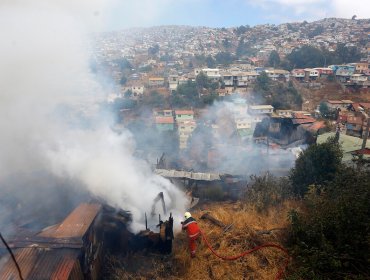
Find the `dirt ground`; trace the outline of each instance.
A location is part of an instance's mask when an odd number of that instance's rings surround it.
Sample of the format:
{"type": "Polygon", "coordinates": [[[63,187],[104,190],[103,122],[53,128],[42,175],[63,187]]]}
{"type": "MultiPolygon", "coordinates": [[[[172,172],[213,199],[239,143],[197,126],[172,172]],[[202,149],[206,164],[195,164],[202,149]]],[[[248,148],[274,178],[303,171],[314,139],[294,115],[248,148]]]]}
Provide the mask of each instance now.
{"type": "Polygon", "coordinates": [[[309,89],[304,87],[304,83],[293,81],[294,85],[302,96],[303,98],[302,110],[306,110],[310,112],[314,111],[317,107],[322,101],[331,100],[351,100],[354,102],[370,102],[370,89],[356,89],[346,88],[338,82],[332,81],[327,81],[325,77],[317,81],[322,83],[323,87],[319,89],[309,89]]]}
{"type": "MultiPolygon", "coordinates": [[[[185,233],[181,233],[175,236],[172,254],[165,256],[144,251],[124,256],[108,256],[106,261],[107,265],[105,279],[168,279],[172,280],[179,279],[193,280],[200,279],[274,279],[286,260],[285,253],[274,248],[264,248],[235,261],[225,261],[215,257],[202,240],[199,245],[196,258],[190,258],[187,239],[185,233]]],[[[200,227],[215,250],[222,255],[229,256],[237,255],[256,246],[266,243],[274,243],[283,246],[285,238],[286,229],[288,225],[287,216],[290,209],[298,207],[295,202],[288,202],[281,206],[264,213],[259,213],[241,203],[224,202],[205,204],[192,212],[193,216],[197,219],[200,227]],[[208,213],[227,225],[233,224],[226,232],[220,227],[200,218],[204,213],[208,213]],[[274,229],[267,234],[263,231],[274,229]]]]}

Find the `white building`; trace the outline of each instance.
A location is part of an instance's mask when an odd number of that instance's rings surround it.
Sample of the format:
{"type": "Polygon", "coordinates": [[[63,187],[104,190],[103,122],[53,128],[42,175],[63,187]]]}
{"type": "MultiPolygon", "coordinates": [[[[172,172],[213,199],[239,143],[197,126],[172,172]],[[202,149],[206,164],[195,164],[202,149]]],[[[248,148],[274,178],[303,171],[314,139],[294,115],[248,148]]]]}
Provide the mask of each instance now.
{"type": "Polygon", "coordinates": [[[185,121],[179,122],[177,123],[178,127],[179,143],[179,148],[182,149],[186,149],[188,141],[192,134],[192,133],[196,127],[196,122],[193,120],[187,120],[189,121],[185,121]]]}
{"type": "Polygon", "coordinates": [[[249,107],[249,113],[255,115],[267,114],[271,115],[273,112],[274,107],[270,105],[252,105],[250,106],[249,107]]]}
{"type": "Polygon", "coordinates": [[[179,83],[179,79],[178,75],[169,75],[168,79],[169,83],[169,87],[171,91],[176,91],[179,83]]]}
{"type": "Polygon", "coordinates": [[[133,96],[139,96],[143,95],[145,89],[143,85],[133,85],[131,88],[131,89],[133,96]]]}
{"type": "Polygon", "coordinates": [[[221,78],[220,71],[218,68],[204,68],[202,69],[195,69],[194,72],[196,76],[202,72],[207,75],[210,80],[217,81],[221,78]]]}

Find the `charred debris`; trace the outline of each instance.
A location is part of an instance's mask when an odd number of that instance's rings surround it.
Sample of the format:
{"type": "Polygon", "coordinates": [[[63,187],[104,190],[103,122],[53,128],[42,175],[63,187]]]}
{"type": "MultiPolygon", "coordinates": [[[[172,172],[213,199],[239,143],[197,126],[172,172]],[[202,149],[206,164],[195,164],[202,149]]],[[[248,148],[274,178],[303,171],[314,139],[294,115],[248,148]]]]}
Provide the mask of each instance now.
{"type": "MultiPolygon", "coordinates": [[[[170,213],[168,220],[162,221],[160,216],[155,232],[147,227],[137,234],[131,233],[128,228],[131,221],[131,214],[121,209],[117,209],[101,203],[81,203],[60,223],[45,228],[40,232],[29,235],[15,235],[7,240],[8,245],[13,253],[24,279],[31,280],[56,279],[100,279],[104,261],[104,257],[107,252],[113,253],[128,254],[140,250],[148,250],[152,252],[163,254],[171,253],[173,236],[173,219],[170,213]]],[[[0,244],[0,278],[8,280],[13,279],[19,279],[19,274],[16,265],[8,253],[4,244],[0,244]]],[[[163,194],[162,199],[164,206],[163,194]]]]}

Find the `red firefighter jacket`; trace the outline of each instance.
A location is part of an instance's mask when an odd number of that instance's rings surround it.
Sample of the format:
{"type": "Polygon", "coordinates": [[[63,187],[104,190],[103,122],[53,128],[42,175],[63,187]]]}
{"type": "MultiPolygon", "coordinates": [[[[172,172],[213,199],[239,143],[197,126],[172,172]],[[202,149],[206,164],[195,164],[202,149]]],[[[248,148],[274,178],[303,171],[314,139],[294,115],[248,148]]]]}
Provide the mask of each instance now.
{"type": "Polygon", "coordinates": [[[195,219],[191,217],[184,221],[182,225],[182,229],[184,230],[186,229],[188,237],[191,238],[197,236],[200,232],[199,228],[195,219]]]}

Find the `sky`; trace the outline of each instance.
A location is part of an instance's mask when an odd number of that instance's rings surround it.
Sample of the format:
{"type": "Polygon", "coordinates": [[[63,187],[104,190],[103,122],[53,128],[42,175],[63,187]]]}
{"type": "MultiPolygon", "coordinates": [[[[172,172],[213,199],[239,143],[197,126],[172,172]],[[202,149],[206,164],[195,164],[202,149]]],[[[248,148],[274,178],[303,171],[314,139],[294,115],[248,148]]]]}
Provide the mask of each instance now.
{"type": "Polygon", "coordinates": [[[328,17],[338,17],[351,18],[354,14],[359,18],[370,18],[370,1],[366,0],[125,0],[112,0],[110,7],[106,10],[106,14],[94,13],[98,16],[102,15],[106,19],[104,28],[113,30],[131,27],[142,27],[162,25],[184,25],[218,27],[231,27],[243,25],[254,25],[267,23],[276,24],[298,21],[312,21],[328,17]]]}

